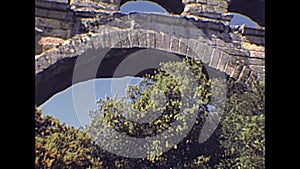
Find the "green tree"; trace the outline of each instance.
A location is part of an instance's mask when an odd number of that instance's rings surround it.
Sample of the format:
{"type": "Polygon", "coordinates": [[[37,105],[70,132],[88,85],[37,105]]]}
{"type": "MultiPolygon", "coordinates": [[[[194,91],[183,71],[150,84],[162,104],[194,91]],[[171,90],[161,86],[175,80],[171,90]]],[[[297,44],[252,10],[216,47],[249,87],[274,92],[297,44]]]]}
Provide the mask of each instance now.
{"type": "Polygon", "coordinates": [[[208,79],[201,62],[184,58],[183,62],[170,62],[161,64],[161,68],[150,75],[146,75],[143,81],[137,85],[128,85],[126,97],[115,97],[98,100],[99,109],[91,111],[92,122],[82,130],[77,129],[60,124],[56,119],[48,116],[42,117],[40,111],[36,110],[36,168],[94,168],[121,169],[141,168],[145,169],[160,168],[197,168],[264,168],[264,149],[265,144],[264,125],[264,88],[259,86],[248,88],[240,83],[228,78],[226,82],[227,90],[218,87],[224,85],[222,80],[208,79]],[[227,92],[227,99],[220,123],[209,139],[201,145],[198,140],[204,124],[211,122],[206,118],[209,113],[208,108],[212,98],[212,91],[221,96],[222,92],[227,92]],[[122,133],[130,137],[139,138],[153,137],[166,131],[170,131],[170,135],[163,135],[165,140],[153,139],[151,143],[144,145],[137,144],[134,149],[125,146],[131,144],[130,140],[119,139],[122,133]],[[118,155],[124,151],[136,156],[143,149],[148,155],[142,158],[129,158],[118,155]],[[181,135],[186,136],[177,142],[172,142],[174,138],[181,135]],[[115,150],[114,154],[106,150],[115,150]],[[193,124],[189,118],[194,119],[193,124]],[[176,128],[172,126],[177,122],[176,128]]]}
{"type": "Polygon", "coordinates": [[[36,142],[35,145],[35,168],[40,169],[49,169],[47,168],[56,169],[73,169],[94,167],[98,168],[102,168],[102,163],[100,157],[101,153],[97,147],[92,142],[87,136],[87,134],[80,130],[73,127],[69,127],[63,124],[59,123],[59,121],[49,116],[43,117],[41,111],[36,109],[35,116],[35,138],[36,142]]]}
{"type": "Polygon", "coordinates": [[[140,160],[140,165],[150,162],[154,168],[159,167],[171,167],[186,168],[208,162],[209,157],[204,156],[199,149],[196,153],[191,153],[198,141],[196,134],[199,135],[199,126],[203,125],[204,120],[199,117],[207,115],[207,105],[209,101],[210,93],[210,82],[207,78],[204,72],[203,67],[200,61],[185,59],[181,62],[170,62],[161,64],[161,68],[152,75],[146,75],[144,79],[140,84],[128,86],[127,97],[117,97],[102,99],[98,100],[99,109],[91,112],[92,121],[91,125],[87,126],[85,131],[91,135],[95,142],[106,147],[106,149],[120,155],[123,151],[133,156],[139,156],[139,152],[143,151],[148,154],[140,160]],[[124,139],[120,133],[125,133],[128,137],[141,138],[152,137],[161,134],[167,130],[172,134],[163,134],[163,138],[151,140],[150,144],[137,144],[135,140],[128,139],[124,139]],[[172,143],[173,139],[181,136],[184,135],[177,143],[172,143]],[[189,118],[195,119],[195,127],[189,118]],[[149,117],[154,117],[152,121],[147,121],[149,117]],[[190,129],[194,134],[188,136],[190,129]],[[177,123],[176,127],[173,127],[175,120],[177,123]],[[143,121],[143,123],[136,122],[143,121]]]}
{"type": "Polygon", "coordinates": [[[220,149],[222,149],[222,157],[220,162],[217,166],[217,168],[232,168],[245,169],[243,168],[259,169],[264,168],[265,162],[265,111],[264,86],[258,85],[252,87],[251,89],[243,87],[241,84],[232,81],[230,85],[231,88],[228,93],[229,97],[227,106],[221,122],[220,137],[220,142],[221,144],[220,149]]]}

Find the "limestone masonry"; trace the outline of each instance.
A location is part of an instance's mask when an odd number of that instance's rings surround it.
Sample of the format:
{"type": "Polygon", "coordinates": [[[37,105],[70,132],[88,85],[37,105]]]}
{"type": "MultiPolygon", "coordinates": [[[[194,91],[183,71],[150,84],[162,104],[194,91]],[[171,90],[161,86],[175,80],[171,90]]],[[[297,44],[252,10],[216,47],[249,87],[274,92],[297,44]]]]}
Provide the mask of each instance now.
{"type": "Polygon", "coordinates": [[[45,101],[54,94],[62,90],[71,85],[72,79],[72,70],[74,67],[74,59],[85,53],[90,49],[112,47],[116,49],[129,50],[133,48],[150,48],[185,56],[193,57],[202,61],[210,67],[226,74],[234,78],[247,84],[251,84],[254,81],[264,81],[265,73],[265,40],[264,17],[264,0],[254,0],[250,2],[245,0],[152,0],[165,8],[169,13],[168,15],[150,14],[124,14],[120,13],[120,6],[130,0],[35,0],[35,24],[36,54],[35,58],[36,64],[36,104],[39,105],[45,101]],[[250,17],[262,26],[256,28],[234,25],[229,25],[232,16],[229,12],[236,12],[244,14],[250,17]],[[117,44],[113,44],[115,38],[125,37],[126,39],[117,44]],[[118,21],[108,27],[111,29],[105,29],[105,25],[110,24],[113,21],[118,21]],[[205,53],[205,55],[199,57],[195,52],[205,53]],[[187,26],[184,22],[188,22],[195,26],[187,26]],[[204,34],[194,34],[191,32],[199,32],[200,30],[204,34]],[[170,31],[176,30],[175,33],[170,31]]]}

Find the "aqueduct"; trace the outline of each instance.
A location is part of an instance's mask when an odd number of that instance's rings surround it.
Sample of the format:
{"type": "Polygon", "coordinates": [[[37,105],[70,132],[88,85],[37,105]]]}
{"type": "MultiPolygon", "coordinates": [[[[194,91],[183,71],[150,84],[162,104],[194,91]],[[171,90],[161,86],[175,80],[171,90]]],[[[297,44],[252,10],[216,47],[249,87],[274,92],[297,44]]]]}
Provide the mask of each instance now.
{"type": "MultiPolygon", "coordinates": [[[[264,0],[150,0],[164,7],[169,13],[168,15],[150,14],[121,14],[120,6],[130,0],[97,0],[93,1],[87,0],[36,0],[35,8],[36,36],[35,74],[36,92],[36,105],[38,106],[55,94],[72,85],[72,76],[76,60],[80,57],[86,57],[85,63],[81,63],[83,69],[93,64],[98,52],[110,49],[105,59],[100,72],[95,75],[99,77],[112,77],[113,71],[122,58],[139,49],[151,49],[199,59],[209,67],[217,71],[222,72],[235,79],[249,85],[256,80],[264,81],[265,60],[264,21],[264,0]],[[236,12],[247,15],[260,24],[260,28],[229,25],[232,16],[229,12],[236,12]]],[[[88,73],[80,81],[91,79],[96,77],[88,73]]],[[[118,74],[122,76],[127,74],[118,74]]]]}

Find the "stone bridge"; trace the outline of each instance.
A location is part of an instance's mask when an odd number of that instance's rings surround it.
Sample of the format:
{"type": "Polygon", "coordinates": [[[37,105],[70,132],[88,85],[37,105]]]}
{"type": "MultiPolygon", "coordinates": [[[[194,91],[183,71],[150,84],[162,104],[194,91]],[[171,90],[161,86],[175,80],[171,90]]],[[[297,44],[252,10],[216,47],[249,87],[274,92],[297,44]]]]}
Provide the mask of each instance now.
{"type": "MultiPolygon", "coordinates": [[[[142,49],[151,49],[167,53],[172,53],[182,57],[188,57],[199,59],[208,67],[217,72],[222,72],[229,76],[250,86],[257,81],[264,81],[265,58],[264,23],[264,0],[151,0],[165,8],[170,13],[165,15],[155,14],[120,14],[120,6],[130,0],[97,0],[93,1],[87,0],[36,0],[35,28],[36,34],[36,54],[35,58],[36,72],[35,78],[36,84],[36,105],[38,106],[55,94],[71,86],[74,67],[78,58],[85,58],[78,68],[83,70],[94,65],[99,66],[99,70],[96,74],[92,72],[85,72],[82,78],[74,83],[98,77],[112,77],[115,69],[122,60],[135,51],[142,49]],[[247,15],[260,24],[260,28],[256,28],[234,25],[229,25],[232,16],[229,12],[236,12],[247,15]],[[95,62],[99,53],[107,52],[101,64],[95,62]],[[252,11],[251,5],[255,6],[256,11],[252,11]]],[[[157,57],[153,59],[161,61],[172,60],[172,58],[161,58],[157,57]]],[[[132,75],[124,72],[114,76],[132,75]]],[[[145,72],[138,73],[132,76],[142,76],[145,72]]]]}

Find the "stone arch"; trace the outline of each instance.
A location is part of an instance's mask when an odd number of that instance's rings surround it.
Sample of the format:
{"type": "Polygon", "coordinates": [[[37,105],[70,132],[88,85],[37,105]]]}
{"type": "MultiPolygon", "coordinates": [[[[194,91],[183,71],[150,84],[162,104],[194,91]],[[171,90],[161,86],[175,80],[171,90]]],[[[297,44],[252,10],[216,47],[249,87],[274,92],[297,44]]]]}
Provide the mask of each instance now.
{"type": "MultiPolygon", "coordinates": [[[[98,56],[99,52],[104,52],[110,49],[119,49],[119,51],[140,48],[154,49],[193,58],[200,60],[209,67],[224,73],[233,78],[249,83],[255,78],[255,74],[250,70],[246,64],[241,62],[233,56],[219,49],[212,44],[209,39],[200,29],[184,24],[186,22],[181,18],[175,18],[171,19],[167,16],[159,17],[147,14],[148,15],[135,15],[127,20],[120,20],[112,24],[107,27],[101,28],[95,33],[88,33],[79,35],[65,41],[58,46],[41,54],[36,56],[36,74],[35,78],[36,86],[36,102],[37,106],[41,104],[56,93],[63,90],[72,85],[72,77],[77,58],[82,57],[86,57],[80,65],[82,69],[95,63],[94,61],[98,56]]],[[[95,78],[95,75],[88,72],[78,82],[95,78]]],[[[103,75],[99,74],[98,77],[107,77],[111,76],[110,71],[111,67],[107,66],[108,73],[103,75]]],[[[125,76],[121,74],[120,76],[125,76]]]]}

